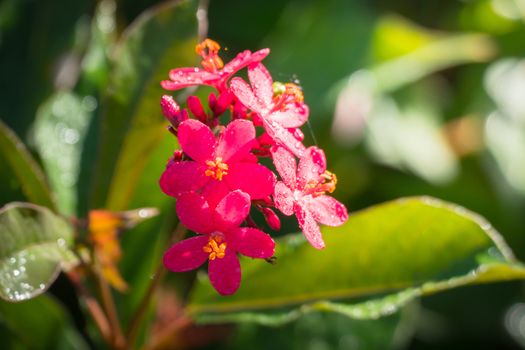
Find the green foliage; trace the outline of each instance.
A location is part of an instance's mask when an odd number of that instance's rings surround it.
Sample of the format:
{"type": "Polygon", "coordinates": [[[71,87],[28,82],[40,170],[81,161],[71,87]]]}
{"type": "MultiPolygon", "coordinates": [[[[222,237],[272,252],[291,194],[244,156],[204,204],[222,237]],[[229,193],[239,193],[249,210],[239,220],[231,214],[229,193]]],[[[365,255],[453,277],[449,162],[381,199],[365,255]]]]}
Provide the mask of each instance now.
{"type": "Polygon", "coordinates": [[[96,180],[93,190],[95,206],[104,205],[113,210],[123,210],[127,207],[149,157],[165,135],[165,122],[159,111],[159,98],[164,93],[159,84],[161,80],[166,79],[168,70],[176,66],[185,66],[194,64],[195,56],[193,49],[197,41],[196,1],[180,1],[166,4],[143,13],[125,32],[116,47],[112,62],[114,66],[110,78],[108,92],[103,101],[103,120],[96,180]]]}
{"type": "Polygon", "coordinates": [[[0,120],[0,164],[3,164],[2,171],[8,173],[7,170],[10,169],[20,185],[26,197],[33,203],[45,206],[51,209],[55,209],[55,204],[43,173],[39,166],[32,157],[21,140],[15,134],[11,129],[0,120]]]}
{"type": "Polygon", "coordinates": [[[197,319],[203,322],[245,321],[250,320],[268,324],[277,324],[295,319],[302,314],[313,310],[338,312],[356,319],[372,319],[391,314],[415,298],[468,284],[504,280],[525,278],[525,268],[515,261],[510,250],[502,240],[500,235],[483,219],[461,207],[430,198],[402,199],[368,209],[351,217],[345,225],[337,228],[325,228],[323,232],[327,247],[322,251],[316,251],[299,235],[291,235],[279,241],[276,266],[271,266],[263,262],[245,259],[243,267],[243,284],[236,294],[228,298],[223,298],[214,293],[209,284],[200,282],[191,300],[190,309],[197,319]],[[329,300],[350,299],[358,300],[349,304],[334,303],[329,300]],[[279,312],[275,309],[292,307],[291,311],[279,312]]]}
{"type": "Polygon", "coordinates": [[[56,278],[62,268],[69,268],[76,262],[76,258],[68,248],[73,242],[73,235],[72,228],[66,220],[54,214],[47,208],[25,203],[12,203],[0,209],[0,298],[12,301],[23,301],[34,297],[44,292],[56,278]]]}

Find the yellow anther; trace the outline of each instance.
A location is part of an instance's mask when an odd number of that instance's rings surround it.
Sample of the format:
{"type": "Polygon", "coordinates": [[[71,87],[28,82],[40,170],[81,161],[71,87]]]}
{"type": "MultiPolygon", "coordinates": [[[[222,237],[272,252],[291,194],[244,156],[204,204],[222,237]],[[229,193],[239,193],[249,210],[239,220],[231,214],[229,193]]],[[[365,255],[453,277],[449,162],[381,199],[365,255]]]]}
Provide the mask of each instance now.
{"type": "Polygon", "coordinates": [[[223,238],[221,234],[212,234],[209,239],[208,243],[203,248],[204,252],[209,254],[209,260],[214,260],[217,258],[224,258],[227,245],[226,242],[223,242],[223,238]]]}
{"type": "Polygon", "coordinates": [[[196,45],[195,49],[196,53],[202,57],[203,59],[201,63],[204,68],[208,71],[213,72],[217,70],[223,68],[224,64],[222,60],[218,55],[220,49],[220,45],[216,42],[210,39],[206,39],[200,43],[196,45]]]}
{"type": "Polygon", "coordinates": [[[301,88],[297,85],[292,83],[286,83],[285,86],[285,91],[284,93],[288,95],[293,96],[295,102],[302,103],[304,102],[304,95],[301,88]]]}
{"type": "Polygon", "coordinates": [[[210,160],[206,161],[206,165],[208,166],[208,169],[206,169],[205,174],[206,176],[210,176],[215,179],[221,181],[222,181],[223,176],[227,175],[228,173],[228,166],[227,164],[222,162],[222,157],[216,157],[215,161],[210,160]]]}
{"type": "Polygon", "coordinates": [[[326,170],[323,174],[321,174],[319,180],[312,180],[307,183],[304,188],[304,191],[310,194],[315,197],[325,194],[327,192],[331,193],[335,190],[337,182],[337,178],[335,174],[331,172],[326,170]]]}

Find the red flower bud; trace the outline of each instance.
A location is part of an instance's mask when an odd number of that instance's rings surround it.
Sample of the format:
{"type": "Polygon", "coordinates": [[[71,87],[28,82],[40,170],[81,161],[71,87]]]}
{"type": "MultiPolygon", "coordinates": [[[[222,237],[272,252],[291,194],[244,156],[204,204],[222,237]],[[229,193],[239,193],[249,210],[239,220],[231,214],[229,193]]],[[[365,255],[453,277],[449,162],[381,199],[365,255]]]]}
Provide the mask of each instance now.
{"type": "Polygon", "coordinates": [[[207,122],[207,115],[204,110],[202,105],[198,97],[193,95],[188,97],[187,101],[188,107],[193,115],[201,122],[206,124],[207,122]]]}

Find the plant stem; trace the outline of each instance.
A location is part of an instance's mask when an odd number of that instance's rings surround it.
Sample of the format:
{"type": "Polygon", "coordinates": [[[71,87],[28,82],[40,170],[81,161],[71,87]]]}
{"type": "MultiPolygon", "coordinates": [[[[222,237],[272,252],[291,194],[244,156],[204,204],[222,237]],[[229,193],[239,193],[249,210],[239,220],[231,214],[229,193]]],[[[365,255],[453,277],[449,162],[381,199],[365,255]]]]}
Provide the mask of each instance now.
{"type": "Polygon", "coordinates": [[[118,317],[115,302],[108,283],[102,275],[98,270],[98,264],[97,266],[97,270],[95,274],[97,281],[103,306],[107,316],[109,322],[111,333],[111,340],[110,345],[115,349],[122,349],[126,348],[126,343],[118,317]]]}
{"type": "Polygon", "coordinates": [[[88,312],[92,317],[97,328],[106,342],[109,343],[111,342],[111,331],[110,327],[109,322],[100,305],[97,300],[93,297],[87,289],[82,283],[79,277],[73,272],[68,272],[67,275],[70,281],[72,282],[79,294],[79,295],[86,305],[88,312]]]}
{"type": "MultiPolygon", "coordinates": [[[[133,345],[139,333],[140,327],[151,302],[152,297],[160,284],[166,272],[166,270],[161,262],[159,262],[156,269],[153,277],[137,309],[133,315],[126,333],[126,338],[129,345],[133,345]]],[[[187,229],[179,222],[172,235],[171,244],[178,242],[186,236],[187,229]]]]}

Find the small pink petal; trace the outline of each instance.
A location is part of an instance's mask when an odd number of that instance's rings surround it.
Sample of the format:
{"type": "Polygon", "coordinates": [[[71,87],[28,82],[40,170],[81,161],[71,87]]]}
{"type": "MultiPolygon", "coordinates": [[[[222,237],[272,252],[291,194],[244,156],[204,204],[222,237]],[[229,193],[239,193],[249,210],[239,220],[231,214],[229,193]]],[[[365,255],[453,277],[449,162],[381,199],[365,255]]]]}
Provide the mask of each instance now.
{"type": "Polygon", "coordinates": [[[160,82],[164,89],[171,90],[175,90],[195,85],[200,85],[202,84],[211,85],[215,82],[220,78],[218,74],[209,72],[199,68],[187,67],[185,68],[179,68],[171,70],[169,74],[170,81],[166,81],[160,82]]]}
{"type": "Polygon", "coordinates": [[[321,195],[310,200],[307,204],[308,209],[316,221],[321,223],[325,225],[334,226],[339,226],[343,224],[348,218],[348,213],[346,207],[341,203],[332,197],[325,195],[321,195]]]}
{"type": "MultiPolygon", "coordinates": [[[[273,81],[271,75],[261,62],[248,66],[248,73],[249,79],[255,95],[263,107],[265,112],[269,111],[274,106],[272,101],[273,97],[273,81]]],[[[257,112],[261,113],[264,111],[259,111],[257,112]]]]}
{"type": "Polygon", "coordinates": [[[210,260],[208,268],[208,273],[210,281],[214,288],[222,295],[230,295],[236,292],[240,285],[241,277],[241,270],[239,260],[234,250],[230,249],[227,246],[224,258],[217,258],[213,260],[210,260]]]}
{"type": "Polygon", "coordinates": [[[228,238],[234,245],[236,250],[243,255],[254,258],[261,258],[265,259],[273,256],[275,252],[275,243],[269,235],[258,229],[245,227],[246,228],[239,228],[229,233],[228,238]]]}
{"type": "Polygon", "coordinates": [[[276,122],[271,120],[263,119],[263,124],[264,128],[268,134],[274,141],[275,144],[282,146],[286,148],[291,152],[298,157],[303,157],[305,150],[305,146],[298,140],[294,136],[289,130],[284,128],[276,122]]]}
{"type": "Polygon", "coordinates": [[[227,194],[231,192],[230,188],[226,185],[225,181],[219,181],[211,180],[203,187],[202,194],[206,199],[211,209],[215,209],[217,205],[227,194]]]}
{"type": "Polygon", "coordinates": [[[181,123],[178,129],[178,140],[182,149],[189,157],[198,162],[203,163],[211,158],[216,146],[216,140],[210,128],[199,121],[193,119],[189,119],[181,123]]]}
{"type": "Polygon", "coordinates": [[[281,146],[274,146],[271,150],[272,157],[274,165],[277,171],[281,177],[284,183],[291,189],[295,189],[296,185],[296,163],[295,158],[288,150],[281,146]]]}
{"type": "Polygon", "coordinates": [[[280,210],[283,214],[289,216],[293,214],[294,210],[294,199],[292,190],[285,185],[284,183],[280,181],[276,183],[275,187],[274,200],[276,208],[280,210]]]}
{"type": "Polygon", "coordinates": [[[176,203],[176,212],[181,222],[189,229],[195,232],[205,234],[213,232],[212,213],[213,213],[204,197],[194,192],[187,192],[180,195],[176,203]]]}
{"type": "Polygon", "coordinates": [[[326,171],[326,159],[323,150],[320,149],[314,146],[307,148],[304,155],[299,161],[297,177],[297,185],[299,189],[303,189],[306,184],[311,181],[318,182],[320,175],[326,171]]]}
{"type": "Polygon", "coordinates": [[[251,53],[248,49],[240,53],[231,61],[225,65],[222,71],[230,76],[246,66],[253,63],[258,62],[265,58],[269,54],[270,50],[268,49],[264,49],[251,53]]]}
{"type": "Polygon", "coordinates": [[[306,238],[314,248],[319,249],[323,249],[325,246],[319,227],[317,223],[310,212],[302,205],[295,202],[294,209],[299,225],[302,229],[303,233],[306,238]]]}
{"type": "Polygon", "coordinates": [[[231,122],[221,134],[216,149],[215,156],[219,156],[222,157],[223,162],[235,162],[247,156],[255,143],[255,129],[251,121],[238,119],[231,122]]]}
{"type": "Polygon", "coordinates": [[[193,161],[181,161],[177,162],[171,162],[161,176],[159,183],[162,190],[165,194],[173,197],[177,197],[182,193],[199,189],[208,182],[210,178],[204,175],[205,170],[205,166],[193,161]]]}
{"type": "Polygon", "coordinates": [[[230,85],[231,90],[242,104],[253,111],[257,113],[264,110],[264,106],[260,103],[249,85],[241,78],[236,77],[231,80],[230,85]]]}
{"type": "Polygon", "coordinates": [[[224,182],[225,180],[231,189],[239,189],[250,195],[251,199],[261,199],[270,195],[274,192],[275,180],[275,175],[267,168],[261,164],[247,163],[234,163],[229,166],[228,175],[224,177],[224,182]]]}
{"type": "Polygon", "coordinates": [[[208,258],[208,253],[203,252],[203,248],[208,242],[208,236],[196,236],[179,242],[171,246],[165,253],[163,257],[163,264],[168,269],[175,272],[182,272],[192,270],[203,264],[208,258]]]}
{"type": "Polygon", "coordinates": [[[289,110],[283,111],[277,111],[270,114],[265,118],[276,122],[285,128],[297,128],[303,125],[307,121],[308,117],[308,107],[303,104],[304,107],[300,108],[296,106],[295,108],[289,110]]]}
{"type": "Polygon", "coordinates": [[[248,215],[250,210],[250,196],[240,190],[236,190],[226,195],[216,206],[213,218],[215,231],[227,232],[238,227],[248,215]]]}

